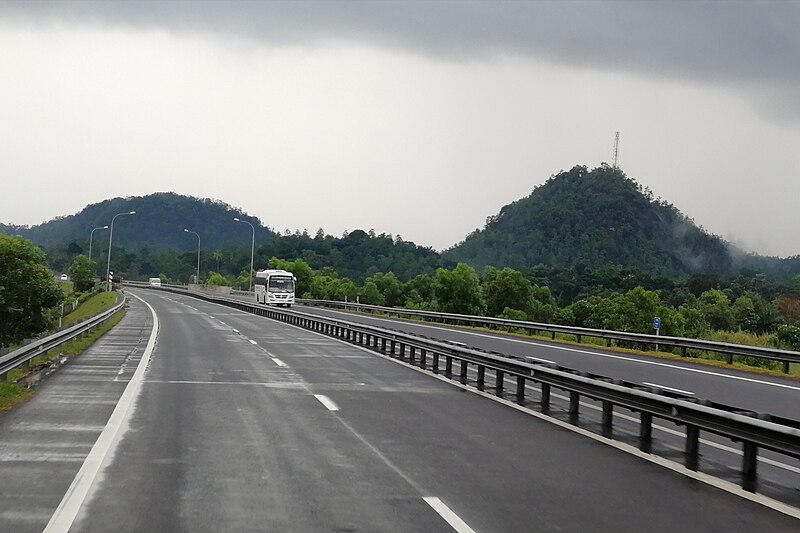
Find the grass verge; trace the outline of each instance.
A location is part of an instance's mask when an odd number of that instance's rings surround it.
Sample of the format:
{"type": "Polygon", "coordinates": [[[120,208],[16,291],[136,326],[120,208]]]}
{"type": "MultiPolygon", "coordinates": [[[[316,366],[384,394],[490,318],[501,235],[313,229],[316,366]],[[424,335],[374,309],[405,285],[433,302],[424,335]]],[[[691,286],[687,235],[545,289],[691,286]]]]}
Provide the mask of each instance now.
{"type": "Polygon", "coordinates": [[[116,302],[116,292],[103,292],[95,295],[84,302],[74,311],[66,315],[63,320],[64,326],[72,325],[97,314],[113,306],[116,302]]]}

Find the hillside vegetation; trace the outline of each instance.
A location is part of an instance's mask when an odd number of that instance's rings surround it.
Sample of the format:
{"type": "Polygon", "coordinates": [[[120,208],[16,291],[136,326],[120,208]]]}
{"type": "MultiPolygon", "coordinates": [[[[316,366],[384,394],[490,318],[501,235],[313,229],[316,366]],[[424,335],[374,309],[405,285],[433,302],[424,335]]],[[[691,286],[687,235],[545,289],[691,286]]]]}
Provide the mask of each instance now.
{"type": "MultiPolygon", "coordinates": [[[[136,215],[117,217],[114,227],[114,246],[133,248],[146,247],[160,249],[172,249],[188,251],[197,249],[196,237],[183,231],[187,228],[201,235],[201,248],[212,249],[228,245],[250,245],[252,233],[250,227],[232,219],[237,217],[254,225],[256,244],[267,244],[274,234],[255,217],[250,216],[221,201],[185,196],[170,192],[165,192],[139,197],[116,198],[89,205],[76,214],[57,218],[48,222],[30,227],[0,224],[0,232],[19,235],[41,246],[54,247],[74,243],[75,252],[80,253],[76,248],[87,248],[91,229],[109,225],[115,214],[136,211],[136,215]]],[[[99,254],[107,251],[108,230],[98,230],[94,232],[93,251],[99,254]]]]}
{"type": "Polygon", "coordinates": [[[520,268],[543,264],[552,267],[566,268],[581,264],[593,268],[611,263],[639,269],[653,274],[673,277],[695,272],[710,272],[726,275],[731,273],[734,265],[732,248],[718,236],[710,235],[666,201],[653,198],[653,194],[617,169],[605,165],[590,171],[581,165],[555,175],[528,196],[503,207],[497,215],[488,218],[484,229],[473,232],[463,242],[444,252],[443,257],[452,261],[465,262],[479,269],[487,265],[520,268]]]}

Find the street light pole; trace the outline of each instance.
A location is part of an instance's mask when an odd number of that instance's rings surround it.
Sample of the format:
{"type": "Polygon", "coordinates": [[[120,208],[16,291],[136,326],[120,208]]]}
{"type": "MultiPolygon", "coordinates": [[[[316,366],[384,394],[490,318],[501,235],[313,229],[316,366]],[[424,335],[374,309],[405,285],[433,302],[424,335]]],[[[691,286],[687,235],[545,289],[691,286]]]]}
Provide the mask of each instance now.
{"type": "Polygon", "coordinates": [[[197,254],[197,270],[195,282],[199,284],[200,261],[200,237],[198,233],[184,228],[184,232],[191,233],[197,236],[198,243],[197,254]]]}
{"type": "Polygon", "coordinates": [[[92,230],[91,230],[90,234],[89,253],[89,258],[91,262],[92,256],[92,247],[93,233],[98,229],[107,229],[110,227],[107,225],[102,227],[97,227],[92,230]]]}
{"type": "Polygon", "coordinates": [[[110,292],[112,288],[112,284],[109,278],[110,270],[110,265],[112,245],[113,233],[114,221],[118,216],[127,215],[132,215],[136,214],[136,211],[129,212],[125,212],[116,214],[112,219],[110,226],[109,244],[108,249],[107,269],[106,273],[107,289],[110,292]]]}
{"type": "Polygon", "coordinates": [[[249,292],[252,292],[253,287],[252,286],[253,261],[254,257],[254,226],[249,222],[242,220],[238,218],[233,219],[238,222],[242,222],[250,225],[252,231],[251,248],[250,276],[249,292]]]}

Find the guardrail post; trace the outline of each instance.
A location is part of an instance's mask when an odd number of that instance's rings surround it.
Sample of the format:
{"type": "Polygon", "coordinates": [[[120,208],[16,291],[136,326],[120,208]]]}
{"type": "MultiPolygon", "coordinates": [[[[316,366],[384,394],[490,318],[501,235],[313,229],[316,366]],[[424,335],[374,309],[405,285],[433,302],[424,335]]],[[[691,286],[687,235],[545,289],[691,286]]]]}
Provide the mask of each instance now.
{"type": "Polygon", "coordinates": [[[602,417],[601,424],[603,432],[605,436],[611,431],[613,422],[613,403],[609,401],[602,401],[602,417]]]}
{"type": "Polygon", "coordinates": [[[783,364],[782,369],[783,373],[788,374],[790,370],[790,362],[788,361],[783,361],[783,364]]]}
{"type": "Polygon", "coordinates": [[[409,355],[409,362],[412,364],[416,363],[415,362],[416,348],[415,346],[410,346],[409,355]]]}
{"type": "Polygon", "coordinates": [[[445,358],[445,376],[449,378],[452,377],[452,370],[453,360],[452,356],[446,355],[445,358]]]}
{"type": "Polygon", "coordinates": [[[497,395],[502,395],[504,388],[504,371],[500,370],[496,370],[496,384],[495,389],[497,395]]]}
{"type": "Polygon", "coordinates": [[[484,390],[485,380],[485,366],[481,365],[478,366],[477,388],[482,391],[484,390]]]}
{"type": "Polygon", "coordinates": [[[569,408],[568,412],[570,416],[570,419],[577,419],[579,412],[579,403],[580,397],[579,393],[574,391],[570,391],[569,396],[569,408]]]}
{"type": "Polygon", "coordinates": [[[436,373],[438,373],[439,369],[439,360],[440,356],[437,352],[432,352],[432,370],[436,373]]]}
{"type": "Polygon", "coordinates": [[[608,338],[607,340],[606,338],[606,345],[607,347],[611,347],[612,345],[612,339],[608,338]]]}
{"type": "Polygon", "coordinates": [[[757,453],[758,449],[755,443],[744,441],[743,444],[742,482],[742,488],[749,492],[755,492],[757,483],[757,453]]]}
{"type": "Polygon", "coordinates": [[[406,344],[401,342],[400,344],[400,348],[399,355],[400,359],[404,359],[405,358],[406,344]]]}
{"type": "Polygon", "coordinates": [[[380,349],[382,352],[386,352],[387,343],[387,339],[385,338],[381,338],[381,345],[380,349]]]}
{"type": "Polygon", "coordinates": [[[517,376],[516,399],[518,403],[523,403],[525,396],[525,382],[526,382],[525,378],[521,376],[517,376]]]}
{"type": "Polygon", "coordinates": [[[543,412],[549,411],[550,405],[551,385],[547,383],[541,383],[541,408],[543,412]]]}
{"type": "Polygon", "coordinates": [[[730,353],[726,355],[726,360],[727,364],[732,364],[733,362],[733,354],[730,354],[730,353]]]}
{"type": "Polygon", "coordinates": [[[460,380],[463,384],[467,382],[467,371],[468,365],[467,361],[463,360],[461,360],[460,371],[460,380]]]}
{"type": "Polygon", "coordinates": [[[395,340],[391,340],[390,342],[390,346],[391,354],[394,355],[396,350],[396,342],[395,340]]]}
{"type": "Polygon", "coordinates": [[[685,466],[689,469],[695,471],[698,469],[699,459],[699,427],[690,424],[686,426],[685,466]]]}
{"type": "Polygon", "coordinates": [[[554,332],[553,330],[551,333],[551,339],[554,340],[555,340],[556,334],[555,330],[554,332]]]}
{"type": "Polygon", "coordinates": [[[427,353],[425,349],[420,349],[420,361],[419,366],[422,368],[426,368],[427,362],[427,353]]]}
{"type": "Polygon", "coordinates": [[[640,441],[640,450],[647,452],[649,452],[652,439],[652,413],[642,412],[640,414],[640,429],[639,433],[640,441]]]}
{"type": "Polygon", "coordinates": [[[576,337],[576,341],[577,343],[581,343],[581,338],[583,337],[579,334],[577,334],[576,337]]]}

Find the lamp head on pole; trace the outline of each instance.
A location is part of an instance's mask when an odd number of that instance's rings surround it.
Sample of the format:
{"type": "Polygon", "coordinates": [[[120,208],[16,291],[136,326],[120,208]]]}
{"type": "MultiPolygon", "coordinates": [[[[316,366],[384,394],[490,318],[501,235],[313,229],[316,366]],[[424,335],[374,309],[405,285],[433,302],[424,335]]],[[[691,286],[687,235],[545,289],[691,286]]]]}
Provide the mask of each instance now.
{"type": "Polygon", "coordinates": [[[239,221],[241,220],[237,217],[233,217],[235,218],[232,220],[239,221]]]}

